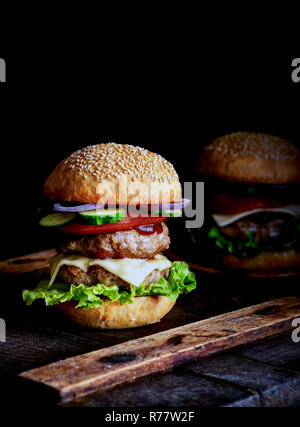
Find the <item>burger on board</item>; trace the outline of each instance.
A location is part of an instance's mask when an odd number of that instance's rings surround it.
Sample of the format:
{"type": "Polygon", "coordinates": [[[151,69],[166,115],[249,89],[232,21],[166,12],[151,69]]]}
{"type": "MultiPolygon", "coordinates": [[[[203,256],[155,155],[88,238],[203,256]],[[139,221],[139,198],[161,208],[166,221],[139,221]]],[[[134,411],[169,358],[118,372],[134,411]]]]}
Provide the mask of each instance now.
{"type": "Polygon", "coordinates": [[[300,152],[294,145],[280,138],[264,134],[243,132],[238,132],[218,138],[205,148],[198,163],[199,172],[205,176],[210,188],[211,197],[210,201],[211,225],[207,230],[208,240],[214,244],[215,251],[226,266],[238,269],[268,271],[295,267],[300,265],[300,213],[299,194],[300,172],[300,152]]]}
{"type": "Polygon", "coordinates": [[[41,219],[40,225],[49,229],[58,229],[69,237],[68,241],[58,248],[58,254],[50,262],[50,276],[48,280],[40,282],[34,290],[23,290],[23,299],[29,305],[38,299],[44,300],[47,306],[54,305],[74,321],[85,327],[117,329],[141,326],[157,322],[172,309],[179,294],[187,293],[196,288],[195,276],[184,262],[171,262],[162,254],[170,245],[169,231],[166,222],[170,217],[180,216],[186,202],[182,199],[181,186],[177,174],[172,165],[159,155],[139,147],[110,143],[86,147],[74,153],[57,166],[46,181],[44,188],[44,195],[54,200],[53,211],[41,219]]]}

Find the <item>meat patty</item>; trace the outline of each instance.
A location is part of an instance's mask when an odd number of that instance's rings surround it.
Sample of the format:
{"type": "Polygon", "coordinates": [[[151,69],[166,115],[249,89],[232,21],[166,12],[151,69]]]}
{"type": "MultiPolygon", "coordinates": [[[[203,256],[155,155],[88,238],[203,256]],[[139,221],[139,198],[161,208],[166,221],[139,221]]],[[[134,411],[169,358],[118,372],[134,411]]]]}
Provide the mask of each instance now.
{"type": "Polygon", "coordinates": [[[151,259],[156,255],[169,248],[170,242],[168,227],[163,221],[162,224],[162,232],[145,235],[141,235],[134,229],[112,233],[106,233],[85,237],[77,241],[73,240],[60,248],[63,253],[78,253],[91,258],[101,259],[112,258],[116,259],[125,258],[144,258],[151,259]]]}
{"type": "MultiPolygon", "coordinates": [[[[68,265],[64,265],[59,269],[58,277],[65,283],[70,285],[72,284],[77,286],[81,284],[91,286],[99,284],[103,284],[109,286],[117,285],[121,287],[129,288],[130,286],[127,282],[104,269],[100,266],[95,265],[90,267],[86,273],[78,267],[68,265]]],[[[162,271],[155,269],[145,278],[144,283],[148,286],[152,283],[158,282],[161,277],[167,278],[169,274],[170,269],[166,269],[162,271]]]]}
{"type": "Polygon", "coordinates": [[[245,240],[248,240],[247,232],[256,232],[256,241],[259,242],[265,240],[282,238],[290,235],[294,232],[295,222],[292,216],[286,215],[275,216],[275,214],[259,214],[241,219],[230,225],[219,228],[223,233],[233,238],[241,238],[245,240]]]}

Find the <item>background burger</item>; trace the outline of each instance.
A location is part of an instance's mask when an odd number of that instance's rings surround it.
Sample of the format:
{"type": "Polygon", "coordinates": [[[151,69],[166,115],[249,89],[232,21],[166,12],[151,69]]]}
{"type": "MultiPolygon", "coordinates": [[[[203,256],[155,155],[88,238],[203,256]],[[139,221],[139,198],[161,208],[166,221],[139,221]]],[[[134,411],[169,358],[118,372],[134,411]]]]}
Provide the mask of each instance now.
{"type": "Polygon", "coordinates": [[[54,305],[72,319],[83,326],[98,328],[111,328],[116,329],[140,326],[158,322],[174,305],[179,294],[189,292],[196,287],[195,277],[184,262],[171,262],[161,253],[169,248],[170,240],[166,219],[180,215],[184,206],[178,177],[172,165],[160,156],[139,147],[109,143],[86,147],[74,153],[57,166],[46,181],[44,188],[44,194],[53,201],[52,212],[44,216],[40,222],[41,226],[50,229],[58,229],[70,238],[58,248],[58,254],[50,262],[50,278],[39,283],[35,290],[23,290],[23,298],[28,305],[39,299],[43,299],[47,305],[54,305]],[[134,216],[131,211],[133,206],[137,208],[134,216]]]}
{"type": "MultiPolygon", "coordinates": [[[[296,147],[286,141],[276,137],[257,133],[237,132],[217,139],[204,149],[198,165],[199,172],[204,176],[209,196],[205,226],[200,232],[201,236],[206,235],[209,245],[218,256],[223,264],[236,269],[265,271],[292,268],[300,266],[300,212],[299,195],[300,169],[300,154],[296,147]]],[[[197,243],[199,236],[199,230],[190,230],[193,241],[197,243]]]]}

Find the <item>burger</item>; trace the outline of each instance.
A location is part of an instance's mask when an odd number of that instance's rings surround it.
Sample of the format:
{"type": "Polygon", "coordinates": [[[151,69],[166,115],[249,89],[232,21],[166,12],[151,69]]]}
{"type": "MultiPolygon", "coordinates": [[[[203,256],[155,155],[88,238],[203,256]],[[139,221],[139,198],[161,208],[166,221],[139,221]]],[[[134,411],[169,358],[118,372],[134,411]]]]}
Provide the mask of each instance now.
{"type": "Polygon", "coordinates": [[[186,202],[182,199],[181,186],[176,172],[171,164],[159,155],[139,147],[112,143],[89,146],[77,151],[64,160],[55,168],[46,181],[44,187],[44,194],[51,202],[51,211],[44,215],[38,224],[45,229],[57,230],[67,237],[57,249],[58,254],[50,261],[50,277],[40,282],[34,290],[23,290],[23,299],[29,305],[39,299],[44,300],[47,306],[54,306],[74,321],[85,327],[105,329],[118,329],[136,327],[151,324],[159,321],[171,310],[180,294],[188,293],[196,287],[195,276],[184,262],[171,262],[162,253],[170,246],[170,238],[166,221],[171,217],[180,216],[186,202]]]}
{"type": "MultiPolygon", "coordinates": [[[[278,137],[257,133],[238,132],[218,138],[205,148],[198,163],[198,169],[207,185],[208,198],[207,203],[208,214],[206,218],[206,224],[200,234],[206,236],[209,245],[216,255],[218,260],[225,266],[240,270],[261,271],[288,269],[299,267],[300,263],[300,212],[299,195],[300,169],[300,152],[294,145],[278,137]]],[[[195,242],[199,235],[199,230],[191,230],[193,238],[195,242]]]]}

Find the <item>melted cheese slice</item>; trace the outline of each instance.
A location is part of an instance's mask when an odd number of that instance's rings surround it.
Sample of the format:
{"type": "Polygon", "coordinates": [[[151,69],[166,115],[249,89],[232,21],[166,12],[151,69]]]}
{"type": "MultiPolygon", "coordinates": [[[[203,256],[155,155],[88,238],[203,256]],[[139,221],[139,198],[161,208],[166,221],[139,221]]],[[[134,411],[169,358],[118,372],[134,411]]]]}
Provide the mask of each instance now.
{"type": "Polygon", "coordinates": [[[219,227],[223,227],[228,225],[240,219],[253,214],[261,212],[273,212],[284,213],[289,214],[293,216],[300,215],[300,205],[288,205],[280,207],[261,209],[255,209],[236,214],[230,215],[226,215],[212,214],[213,218],[219,227]]]}
{"type": "Polygon", "coordinates": [[[78,255],[65,256],[63,253],[53,258],[50,263],[50,272],[51,278],[49,283],[49,287],[53,284],[61,266],[66,265],[70,265],[75,266],[86,272],[90,266],[98,265],[132,285],[137,286],[141,285],[146,277],[155,269],[162,271],[171,267],[172,263],[163,255],[156,255],[153,260],[135,259],[126,258],[122,259],[113,259],[97,260],[78,255]]]}

